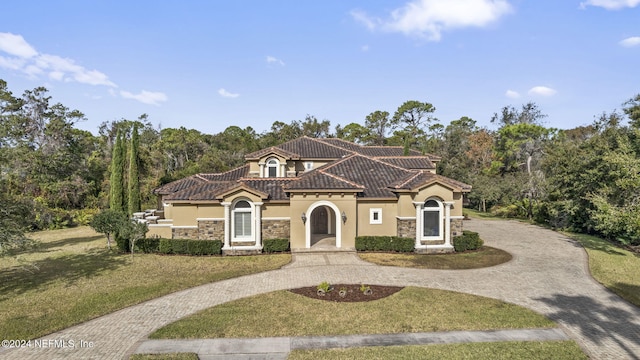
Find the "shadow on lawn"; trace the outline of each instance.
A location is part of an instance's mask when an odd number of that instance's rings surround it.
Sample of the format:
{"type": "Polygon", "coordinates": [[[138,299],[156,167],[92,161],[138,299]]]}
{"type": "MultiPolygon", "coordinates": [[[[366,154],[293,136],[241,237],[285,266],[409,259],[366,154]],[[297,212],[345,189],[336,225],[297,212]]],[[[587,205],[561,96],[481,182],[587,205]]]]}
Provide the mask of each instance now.
{"type": "Polygon", "coordinates": [[[81,254],[72,254],[29,262],[23,266],[16,266],[0,271],[0,300],[20,294],[30,290],[35,290],[56,281],[62,281],[68,286],[72,285],[80,279],[89,278],[100,274],[105,271],[114,270],[129,263],[125,256],[115,254],[103,249],[93,249],[81,254]]]}
{"type": "MultiPolygon", "coordinates": [[[[68,245],[79,245],[79,244],[92,242],[104,238],[104,235],[94,235],[96,236],[82,237],[70,238],[66,238],[54,241],[43,243],[41,241],[37,248],[33,252],[48,252],[52,249],[58,247],[62,247],[68,245]]],[[[106,246],[106,239],[105,241],[105,248],[106,246]]],[[[112,246],[116,246],[113,243],[112,246]]]]}
{"type": "MultiPolygon", "coordinates": [[[[583,336],[587,337],[594,343],[602,346],[605,339],[609,339],[618,344],[627,358],[636,360],[640,359],[637,350],[640,345],[640,331],[638,331],[638,325],[631,322],[632,319],[638,319],[638,315],[614,305],[608,306],[595,301],[591,297],[581,296],[571,296],[560,294],[553,295],[555,296],[535,299],[550,306],[556,312],[546,315],[552,320],[579,328],[583,336]],[[630,349],[630,345],[636,347],[630,349]]],[[[611,295],[613,301],[620,301],[615,295],[611,295]]]]}

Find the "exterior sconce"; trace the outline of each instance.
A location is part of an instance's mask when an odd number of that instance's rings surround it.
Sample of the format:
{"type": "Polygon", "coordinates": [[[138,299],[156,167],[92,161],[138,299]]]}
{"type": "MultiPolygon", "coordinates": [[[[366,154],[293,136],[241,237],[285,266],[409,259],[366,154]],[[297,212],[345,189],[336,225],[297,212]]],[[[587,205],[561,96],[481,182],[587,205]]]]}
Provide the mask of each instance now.
{"type": "Polygon", "coordinates": [[[341,215],[343,223],[346,223],[347,219],[346,213],[343,211],[341,215]]]}
{"type": "Polygon", "coordinates": [[[303,221],[303,224],[306,224],[307,217],[304,211],[301,216],[301,220],[303,221]]]}

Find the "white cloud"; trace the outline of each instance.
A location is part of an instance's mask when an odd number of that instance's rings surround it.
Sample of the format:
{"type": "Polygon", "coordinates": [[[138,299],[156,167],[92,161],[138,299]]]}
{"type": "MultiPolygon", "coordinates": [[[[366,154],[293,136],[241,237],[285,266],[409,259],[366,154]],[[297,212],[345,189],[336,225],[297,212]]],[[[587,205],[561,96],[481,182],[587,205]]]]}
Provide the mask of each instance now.
{"type": "Polygon", "coordinates": [[[618,10],[626,7],[631,8],[638,6],[640,4],[640,0],[588,0],[588,1],[580,3],[580,8],[584,9],[588,6],[593,6],[600,7],[604,8],[608,10],[618,10]]]}
{"type": "Polygon", "coordinates": [[[361,46],[361,51],[366,52],[369,50],[369,45],[365,45],[361,46]]]}
{"type": "Polygon", "coordinates": [[[226,98],[236,98],[240,95],[236,93],[236,94],[230,92],[223,88],[221,88],[218,90],[218,94],[226,98]]]}
{"type": "Polygon", "coordinates": [[[266,60],[268,64],[278,64],[282,66],[286,65],[285,64],[283,61],[275,57],[271,56],[266,56],[266,60]]]}
{"type": "Polygon", "coordinates": [[[167,101],[168,97],[164,93],[158,92],[152,92],[143,90],[138,94],[134,94],[130,92],[126,91],[120,91],[120,94],[123,98],[136,100],[142,103],[153,105],[160,105],[160,103],[167,101]]]}
{"type": "Polygon", "coordinates": [[[520,98],[521,95],[516,91],[510,89],[506,91],[505,96],[506,96],[510,98],[515,99],[520,98]]]}
{"type": "Polygon", "coordinates": [[[548,87],[542,86],[535,86],[528,91],[528,94],[531,95],[546,96],[546,97],[555,95],[557,92],[556,90],[548,87]]]}
{"type": "Polygon", "coordinates": [[[369,17],[364,11],[360,10],[352,10],[350,13],[353,18],[358,22],[365,26],[365,27],[371,31],[375,30],[379,24],[380,25],[382,23],[380,19],[374,18],[369,17]]]}
{"type": "Polygon", "coordinates": [[[630,37],[623,40],[619,42],[620,45],[626,47],[632,47],[640,45],[640,37],[636,36],[637,37],[630,37]]]}
{"type": "Polygon", "coordinates": [[[390,20],[383,20],[369,16],[360,10],[351,11],[351,16],[370,30],[379,29],[390,32],[399,32],[407,35],[420,37],[432,41],[440,41],[443,31],[453,29],[471,27],[484,27],[496,21],[501,17],[511,12],[513,7],[506,0],[414,0],[402,7],[392,11],[390,20]]]}
{"type": "Polygon", "coordinates": [[[27,43],[21,35],[17,35],[10,33],[0,33],[0,50],[11,55],[20,57],[21,58],[30,58],[37,55],[37,51],[33,47],[27,43]]]}

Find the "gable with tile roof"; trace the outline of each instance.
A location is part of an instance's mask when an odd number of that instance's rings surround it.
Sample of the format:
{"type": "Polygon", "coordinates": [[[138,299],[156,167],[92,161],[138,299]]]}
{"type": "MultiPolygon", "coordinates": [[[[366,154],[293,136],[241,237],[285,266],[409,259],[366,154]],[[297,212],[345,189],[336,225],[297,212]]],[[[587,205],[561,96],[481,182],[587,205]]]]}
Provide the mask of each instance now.
{"type": "Polygon", "coordinates": [[[215,174],[197,174],[165,185],[154,190],[160,201],[165,218],[150,226],[150,233],[167,238],[184,238],[220,240],[224,243],[223,252],[229,254],[257,253],[261,251],[264,238],[289,238],[291,250],[332,250],[354,249],[356,236],[377,235],[402,236],[414,239],[417,252],[453,252],[452,237],[462,233],[462,196],[472,189],[469,185],[436,174],[437,156],[412,151],[405,156],[403,147],[362,146],[339,139],[321,139],[302,137],[273,147],[264,149],[245,155],[246,165],[223,173],[215,174]]]}

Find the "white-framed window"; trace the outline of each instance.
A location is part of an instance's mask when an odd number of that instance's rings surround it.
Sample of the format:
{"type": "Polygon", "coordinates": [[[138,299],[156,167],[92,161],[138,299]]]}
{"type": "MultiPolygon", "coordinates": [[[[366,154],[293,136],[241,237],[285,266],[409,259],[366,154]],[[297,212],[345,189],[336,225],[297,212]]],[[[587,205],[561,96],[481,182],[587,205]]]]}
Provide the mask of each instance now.
{"type": "Polygon", "coordinates": [[[279,167],[280,165],[278,160],[274,158],[270,158],[272,159],[267,160],[266,164],[265,177],[278,177],[279,175],[279,167]]]}
{"type": "Polygon", "coordinates": [[[422,238],[425,240],[441,240],[443,232],[442,225],[442,202],[432,199],[428,199],[424,204],[422,212],[422,238]]]}
{"type": "Polygon", "coordinates": [[[382,224],[382,209],[380,208],[371,208],[370,211],[370,224],[382,224]]]}
{"type": "Polygon", "coordinates": [[[253,208],[247,200],[240,200],[235,203],[232,209],[232,239],[239,241],[246,241],[252,239],[253,208]]]}
{"type": "Polygon", "coordinates": [[[304,163],[305,171],[309,171],[313,169],[313,163],[314,162],[308,161],[304,163]]]}

